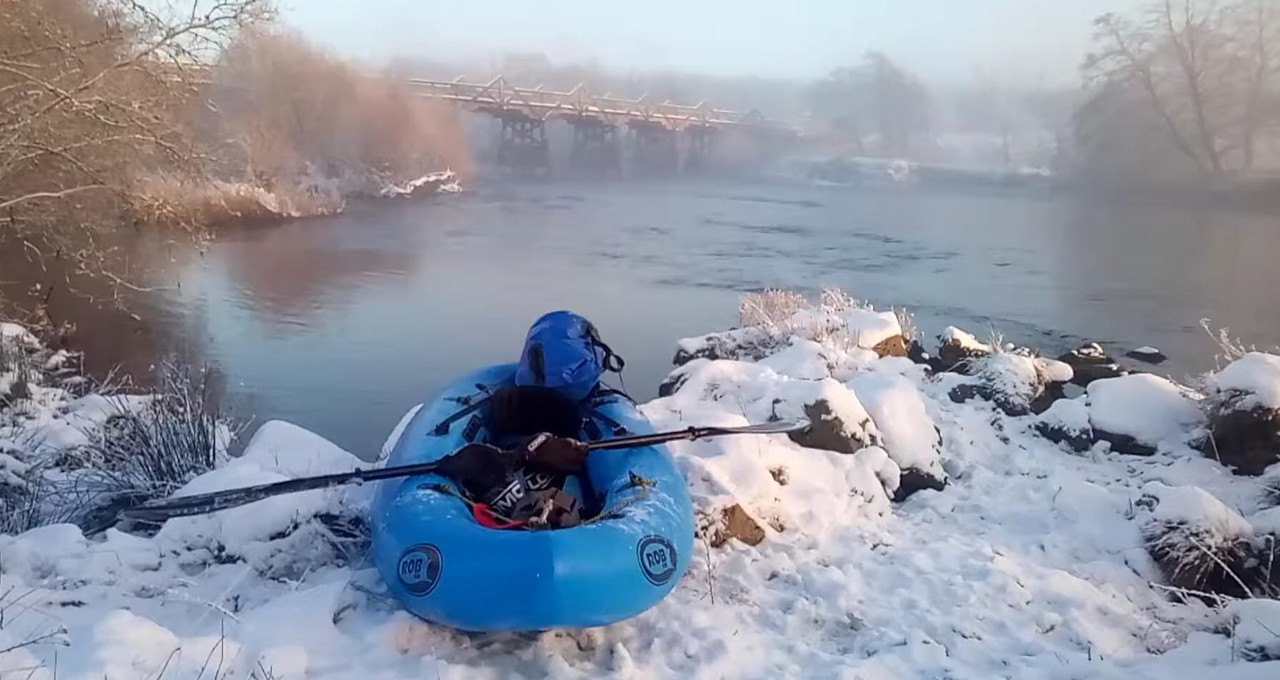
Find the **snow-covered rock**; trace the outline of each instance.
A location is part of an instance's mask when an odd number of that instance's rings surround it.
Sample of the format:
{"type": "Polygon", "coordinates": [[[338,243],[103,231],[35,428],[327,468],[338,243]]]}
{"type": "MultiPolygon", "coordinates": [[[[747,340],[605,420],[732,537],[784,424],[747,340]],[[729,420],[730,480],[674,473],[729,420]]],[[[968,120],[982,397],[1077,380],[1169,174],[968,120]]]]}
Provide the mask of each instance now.
{"type": "Polygon", "coordinates": [[[1019,416],[1042,411],[1063,395],[1062,384],[1072,380],[1072,369],[1065,363],[1020,352],[1000,352],[968,360],[966,372],[975,377],[975,382],[962,383],[951,390],[950,396],[953,401],[962,403],[976,397],[991,401],[1007,415],[1019,416]]]}
{"type": "Polygon", "coordinates": [[[1110,442],[1114,451],[1138,455],[1149,455],[1156,452],[1161,443],[1181,443],[1186,440],[1193,429],[1203,423],[1204,417],[1196,402],[1189,397],[1185,389],[1164,378],[1147,374],[1135,374],[1114,378],[1098,380],[1090,383],[1088,389],[1090,424],[1098,438],[1110,442]]]}
{"type": "Polygon", "coordinates": [[[941,443],[938,431],[916,386],[908,379],[900,375],[877,372],[866,372],[858,375],[849,383],[864,405],[883,436],[884,446],[889,455],[902,471],[902,479],[895,498],[900,501],[922,489],[942,489],[947,483],[941,460],[941,443]]]}
{"type": "Polygon", "coordinates": [[[1088,343],[1061,356],[1057,359],[1073,368],[1072,382],[1081,386],[1087,386],[1096,380],[1114,378],[1126,374],[1098,343],[1088,343]]]}
{"type": "Polygon", "coordinates": [[[1157,348],[1149,346],[1143,346],[1127,351],[1126,356],[1133,359],[1154,365],[1158,365],[1164,363],[1169,358],[1157,348]]]}
{"type": "Polygon", "coordinates": [[[1066,445],[1072,450],[1078,452],[1088,451],[1092,447],[1094,439],[1093,432],[1090,422],[1088,406],[1081,400],[1062,399],[1055,402],[1044,412],[1037,416],[1034,427],[1038,433],[1053,442],[1066,445]]]}
{"type": "Polygon", "coordinates": [[[1205,382],[1210,423],[1209,434],[1200,448],[1204,453],[1243,474],[1258,475],[1280,461],[1280,356],[1252,352],[1233,362],[1221,371],[1207,376],[1205,382]]]}
{"type": "Polygon", "coordinates": [[[939,336],[940,345],[939,349],[937,369],[941,371],[948,371],[955,370],[968,373],[968,361],[992,354],[996,348],[980,341],[973,335],[950,325],[939,336]]]}

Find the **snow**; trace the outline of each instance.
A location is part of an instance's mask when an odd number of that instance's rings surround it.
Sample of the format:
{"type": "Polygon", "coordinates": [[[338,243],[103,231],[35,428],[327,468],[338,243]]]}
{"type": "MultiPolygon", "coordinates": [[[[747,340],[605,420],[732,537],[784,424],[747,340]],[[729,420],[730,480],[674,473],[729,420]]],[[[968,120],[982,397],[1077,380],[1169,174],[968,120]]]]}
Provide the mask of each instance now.
{"type": "Polygon", "coordinates": [[[1049,408],[1037,417],[1037,421],[1068,432],[1082,432],[1090,430],[1089,408],[1083,401],[1071,399],[1058,399],[1049,408]]]}
{"type": "Polygon", "coordinates": [[[1035,361],[1038,374],[1047,382],[1063,383],[1070,382],[1074,376],[1074,369],[1068,364],[1064,362],[1052,359],[1037,357],[1035,361]]]}
{"type": "MultiPolygon", "coordinates": [[[[1276,601],[1235,601],[1222,611],[1167,597],[1143,545],[1142,527],[1151,522],[1192,522],[1228,536],[1264,533],[1280,522],[1274,511],[1258,508],[1256,482],[1236,479],[1213,460],[1168,450],[1146,459],[1067,454],[1028,427],[1041,420],[1081,429],[1114,416],[1173,439],[1194,421],[1179,390],[1126,378],[1078,400],[1060,400],[1037,419],[1008,417],[979,400],[957,405],[946,396],[960,375],[933,376],[901,359],[878,359],[812,338],[790,339],[761,361],[695,360],[678,369],[686,381],[679,391],[641,406],[657,429],[742,424],[804,413],[804,406],[822,398],[868,443],[850,455],[802,447],[784,435],[724,437],[670,445],[703,519],[735,504],[764,528],[765,539],[755,547],[731,540],[719,549],[699,541],[688,574],[663,603],[638,617],[603,628],[497,636],[466,635],[414,619],[377,595],[377,577],[361,559],[342,560],[316,513],[366,513],[367,488],[314,491],[169,523],[153,538],[116,531],[86,538],[76,526],[56,525],[0,538],[0,671],[4,678],[237,680],[479,678],[1048,678],[1273,680],[1280,675],[1272,631],[1280,631],[1276,601]],[[951,482],[945,490],[891,502],[908,466],[942,473],[944,465],[951,482]]],[[[286,423],[268,422],[256,431],[241,456],[187,484],[184,494],[354,468],[361,461],[321,437],[286,423]]],[[[45,429],[72,415],[92,419],[109,412],[100,400],[49,399],[30,426],[45,429]]],[[[0,422],[0,439],[20,440],[12,425],[0,422]]],[[[386,440],[390,447],[403,431],[404,420],[386,440]]]]}
{"type": "Polygon", "coordinates": [[[861,348],[870,349],[887,340],[902,335],[902,329],[896,314],[891,311],[877,312],[870,310],[854,308],[846,311],[840,316],[846,327],[848,335],[856,340],[856,345],[861,348]]]}
{"type": "MultiPolygon", "coordinates": [[[[173,519],[164,524],[156,538],[161,544],[176,550],[204,549],[225,551],[228,555],[257,558],[250,562],[261,567],[277,555],[263,545],[271,539],[324,512],[342,512],[347,504],[364,505],[372,490],[337,487],[273,497],[211,514],[173,519]]],[[[241,455],[222,467],[198,476],[173,495],[178,497],[282,481],[293,478],[344,472],[359,468],[359,459],[316,434],[294,425],[280,421],[268,421],[257,431],[241,455]]]]}
{"type": "Polygon", "coordinates": [[[1204,421],[1204,416],[1194,400],[1188,397],[1183,388],[1164,378],[1147,374],[1133,374],[1125,376],[1094,381],[1087,388],[1091,425],[1098,430],[1131,437],[1139,442],[1153,447],[1165,442],[1175,442],[1204,421]]]}
{"type": "Polygon", "coordinates": [[[1215,538],[1226,539],[1253,535],[1253,528],[1250,523],[1216,497],[1203,489],[1195,486],[1174,487],[1158,482],[1151,482],[1142,488],[1144,495],[1158,500],[1150,518],[1159,522],[1175,524],[1185,523],[1206,531],[1215,538]]]}
{"type": "Polygon", "coordinates": [[[1280,541],[1280,507],[1273,507],[1254,514],[1248,517],[1247,520],[1257,534],[1274,534],[1280,541]]]}
{"type": "Polygon", "coordinates": [[[1157,348],[1150,346],[1144,346],[1136,348],[1131,351],[1136,354],[1149,355],[1154,355],[1161,354],[1161,351],[1157,348]]]}
{"type": "Polygon", "coordinates": [[[16,344],[31,346],[37,346],[39,343],[37,338],[24,326],[10,322],[0,322],[0,341],[16,344]]]}
{"type": "Polygon", "coordinates": [[[980,342],[975,336],[954,326],[949,326],[940,334],[939,338],[942,343],[948,345],[954,345],[977,354],[989,354],[994,352],[994,346],[980,342]]]}
{"type": "Polygon", "coordinates": [[[877,426],[883,434],[886,448],[894,461],[902,468],[911,468],[941,477],[940,443],[937,431],[918,390],[911,380],[903,376],[878,372],[867,372],[857,376],[849,383],[855,393],[859,395],[877,426]]]}
{"type": "Polygon", "coordinates": [[[1229,616],[1234,618],[1233,634],[1240,645],[1245,655],[1252,655],[1272,659],[1280,659],[1280,600],[1247,599],[1234,602],[1227,606],[1226,611],[1229,616]]]}
{"type": "Polygon", "coordinates": [[[1233,362],[1221,371],[1209,377],[1208,384],[1220,392],[1237,392],[1247,395],[1244,399],[1235,404],[1235,408],[1250,409],[1256,407],[1275,410],[1280,408],[1280,356],[1257,352],[1251,352],[1233,362]]]}

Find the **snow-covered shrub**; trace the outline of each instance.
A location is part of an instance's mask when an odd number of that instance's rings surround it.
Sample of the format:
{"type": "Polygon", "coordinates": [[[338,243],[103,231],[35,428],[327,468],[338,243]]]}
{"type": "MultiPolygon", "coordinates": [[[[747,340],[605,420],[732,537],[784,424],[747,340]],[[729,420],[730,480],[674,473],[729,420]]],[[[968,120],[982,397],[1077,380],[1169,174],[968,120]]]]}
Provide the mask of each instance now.
{"type": "Polygon", "coordinates": [[[1205,405],[1209,420],[1209,434],[1200,447],[1204,453],[1243,474],[1260,475],[1270,466],[1280,462],[1280,356],[1248,351],[1219,372],[1206,375],[1202,386],[1207,394],[1205,405]]]}
{"type": "Polygon", "coordinates": [[[749,292],[741,296],[739,303],[738,323],[740,327],[760,327],[778,333],[789,333],[793,330],[789,325],[796,312],[810,305],[803,295],[795,291],[779,289],[765,289],[757,292],[749,292]]]}
{"type": "Polygon", "coordinates": [[[1249,597],[1254,594],[1248,576],[1253,555],[1253,528],[1246,520],[1207,491],[1193,486],[1173,487],[1157,482],[1151,482],[1143,487],[1143,495],[1138,504],[1151,509],[1151,515],[1140,528],[1148,552],[1156,563],[1170,585],[1189,591],[1227,595],[1233,597],[1249,597]]]}
{"type": "Polygon", "coordinates": [[[680,340],[674,362],[678,366],[698,358],[716,359],[759,360],[788,347],[794,337],[815,341],[833,349],[846,352],[874,350],[881,356],[892,355],[905,356],[907,350],[898,316],[893,311],[877,312],[869,305],[856,300],[843,291],[833,288],[823,290],[818,303],[811,303],[798,293],[773,289],[744,295],[740,304],[738,329],[680,340]]]}
{"type": "Polygon", "coordinates": [[[965,360],[968,366],[967,372],[976,378],[977,382],[960,384],[949,393],[952,400],[961,403],[973,397],[979,397],[993,402],[1007,415],[1018,416],[1044,409],[1062,394],[1061,385],[1071,380],[1073,373],[1071,367],[1061,362],[1036,356],[1026,349],[1011,352],[997,351],[965,360]]]}
{"type": "Polygon", "coordinates": [[[161,365],[152,394],[142,402],[120,397],[104,397],[102,407],[109,413],[101,423],[89,426],[84,443],[64,453],[59,463],[78,469],[69,483],[80,493],[78,510],[87,514],[71,517],[76,521],[94,523],[90,519],[95,512],[104,512],[107,519],[120,507],[170,495],[197,476],[213,469],[225,459],[232,436],[230,421],[221,411],[210,372],[167,362],[161,365]]]}

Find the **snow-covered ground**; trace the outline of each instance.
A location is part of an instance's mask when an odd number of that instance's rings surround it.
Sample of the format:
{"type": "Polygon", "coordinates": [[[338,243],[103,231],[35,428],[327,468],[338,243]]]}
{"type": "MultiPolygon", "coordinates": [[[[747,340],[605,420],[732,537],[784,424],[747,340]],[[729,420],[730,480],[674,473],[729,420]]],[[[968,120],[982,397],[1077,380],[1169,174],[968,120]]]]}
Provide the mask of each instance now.
{"type": "MultiPolygon", "coordinates": [[[[0,537],[0,678],[259,678],[944,678],[1206,678],[1275,680],[1280,674],[1280,658],[1280,602],[1242,599],[1219,609],[1170,592],[1143,543],[1151,527],[1199,522],[1224,540],[1276,531],[1280,518],[1262,502],[1265,478],[1238,477],[1189,446],[1200,424],[1192,393],[1144,378],[1103,382],[1075,400],[1060,400],[1048,415],[1011,417],[983,398],[956,403],[949,393],[971,377],[931,373],[905,359],[871,353],[890,317],[859,312],[848,320],[875,330],[767,340],[770,332],[748,333],[746,361],[721,342],[715,355],[694,357],[708,339],[684,341],[686,359],[666,393],[643,407],[658,429],[751,422],[815,412],[850,443],[851,454],[804,447],[784,436],[720,438],[670,446],[693,494],[707,536],[671,597],[640,617],[600,629],[497,636],[466,635],[414,619],[381,598],[357,537],[340,532],[333,517],[358,518],[367,506],[369,488],[306,492],[204,517],[174,520],[150,538],[110,530],[90,538],[66,524],[0,537]],[[1142,438],[1159,451],[1149,458],[1112,454],[1104,441],[1081,455],[1041,437],[1036,425],[1047,420],[1083,430],[1103,426],[1142,438]],[[733,539],[713,548],[711,532],[733,506],[764,534],[754,546],[733,539]],[[927,486],[901,502],[892,501],[912,473],[946,483],[941,490],[927,486]]],[[[315,434],[272,421],[256,431],[241,457],[190,482],[185,494],[347,469],[360,462],[315,434]]],[[[1239,369],[1222,373],[1219,384],[1273,398],[1272,388],[1239,369]]],[[[30,425],[54,433],[77,409],[49,403],[30,425]]],[[[18,429],[11,420],[0,441],[17,458],[18,429]]]]}

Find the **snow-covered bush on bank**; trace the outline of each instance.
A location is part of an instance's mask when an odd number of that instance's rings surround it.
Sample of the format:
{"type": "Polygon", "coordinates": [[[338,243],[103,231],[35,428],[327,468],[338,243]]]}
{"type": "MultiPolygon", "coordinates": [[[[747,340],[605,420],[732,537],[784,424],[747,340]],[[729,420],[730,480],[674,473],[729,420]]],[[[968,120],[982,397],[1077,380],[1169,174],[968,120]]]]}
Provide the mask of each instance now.
{"type": "Polygon", "coordinates": [[[907,342],[898,314],[893,311],[876,312],[869,304],[856,300],[842,290],[830,288],[823,290],[818,303],[812,304],[797,292],[772,289],[744,295],[739,306],[739,329],[680,340],[674,362],[679,366],[697,358],[759,360],[786,348],[794,337],[817,341],[835,353],[866,355],[871,352],[879,356],[906,356],[907,342]]]}

